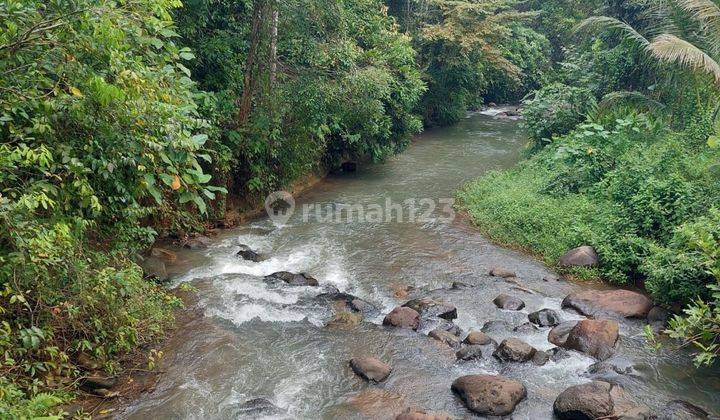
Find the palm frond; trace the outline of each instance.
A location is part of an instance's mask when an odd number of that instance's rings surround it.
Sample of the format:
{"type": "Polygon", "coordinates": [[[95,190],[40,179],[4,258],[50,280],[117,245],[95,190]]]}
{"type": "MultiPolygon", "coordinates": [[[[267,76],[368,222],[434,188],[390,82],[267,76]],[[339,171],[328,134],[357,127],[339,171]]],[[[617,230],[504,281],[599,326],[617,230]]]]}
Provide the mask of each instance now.
{"type": "Polygon", "coordinates": [[[634,91],[617,91],[606,94],[598,104],[598,111],[603,113],[617,106],[624,105],[631,105],[637,108],[642,108],[653,113],[664,110],[666,106],[660,102],[651,98],[640,92],[634,91]]]}
{"type": "Polygon", "coordinates": [[[657,37],[649,44],[648,49],[654,56],[663,61],[676,63],[682,66],[703,72],[712,76],[716,82],[720,84],[720,65],[710,56],[692,44],[673,35],[665,34],[657,37]]]}
{"type": "Polygon", "coordinates": [[[720,35],[720,7],[711,0],[677,0],[680,7],[684,10],[689,13],[698,21],[709,29],[713,30],[718,35],[720,35]]]}
{"type": "Polygon", "coordinates": [[[645,48],[649,45],[649,41],[641,34],[630,25],[615,18],[604,16],[594,16],[584,20],[575,27],[575,33],[583,33],[599,31],[605,32],[612,35],[622,37],[620,38],[633,40],[640,46],[645,48]]]}

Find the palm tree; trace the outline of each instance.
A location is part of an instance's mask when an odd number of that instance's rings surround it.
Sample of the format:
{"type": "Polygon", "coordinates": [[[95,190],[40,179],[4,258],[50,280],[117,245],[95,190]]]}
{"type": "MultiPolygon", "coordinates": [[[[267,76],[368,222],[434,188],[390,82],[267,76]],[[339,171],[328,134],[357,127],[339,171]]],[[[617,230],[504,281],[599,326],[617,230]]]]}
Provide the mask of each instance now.
{"type": "Polygon", "coordinates": [[[630,25],[613,17],[601,16],[590,17],[579,24],[576,30],[581,31],[595,29],[608,32],[613,32],[633,41],[655,58],[663,62],[677,64],[686,69],[707,74],[713,78],[716,85],[720,87],[720,31],[720,7],[711,0],[671,0],[656,2],[646,10],[648,17],[652,17],[653,23],[644,29],[645,35],[630,25]],[[690,17],[695,23],[692,34],[682,31],[679,20],[690,17]],[[683,12],[679,16],[677,12],[683,12]]]}
{"type": "MultiPolygon", "coordinates": [[[[581,22],[575,29],[579,32],[597,32],[616,35],[625,40],[629,40],[645,54],[660,63],[674,64],[684,71],[692,74],[709,76],[715,89],[720,90],[720,29],[720,6],[712,0],[658,0],[647,4],[640,22],[649,22],[641,28],[636,28],[614,17],[602,16],[591,17],[581,22]]],[[[616,91],[610,101],[626,97],[637,99],[637,92],[624,95],[616,91]]],[[[719,106],[714,113],[715,120],[720,112],[719,106]]]]}

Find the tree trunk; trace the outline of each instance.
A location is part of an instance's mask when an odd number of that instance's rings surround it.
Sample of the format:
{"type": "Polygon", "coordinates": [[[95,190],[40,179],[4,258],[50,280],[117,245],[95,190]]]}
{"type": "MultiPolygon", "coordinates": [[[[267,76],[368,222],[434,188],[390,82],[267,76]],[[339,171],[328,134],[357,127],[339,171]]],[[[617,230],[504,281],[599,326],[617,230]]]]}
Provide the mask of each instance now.
{"type": "Polygon", "coordinates": [[[272,15],[271,41],[270,50],[270,87],[272,88],[275,83],[277,72],[278,61],[277,56],[278,22],[279,24],[279,13],[277,4],[275,4],[273,8],[272,15]]]}
{"type": "Polygon", "coordinates": [[[239,106],[237,118],[237,123],[239,127],[244,126],[248,121],[250,114],[257,83],[257,75],[255,70],[257,63],[257,58],[261,35],[264,6],[264,0],[254,0],[252,27],[250,37],[250,45],[246,61],[243,89],[242,95],[239,102],[239,106]]]}

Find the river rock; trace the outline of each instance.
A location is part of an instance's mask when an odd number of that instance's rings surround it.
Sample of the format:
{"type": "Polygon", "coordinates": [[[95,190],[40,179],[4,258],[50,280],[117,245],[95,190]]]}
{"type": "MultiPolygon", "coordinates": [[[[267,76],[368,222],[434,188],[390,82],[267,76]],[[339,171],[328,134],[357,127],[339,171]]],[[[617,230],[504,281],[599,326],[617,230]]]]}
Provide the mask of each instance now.
{"type": "Polygon", "coordinates": [[[383,319],[383,325],[405,328],[409,328],[415,330],[418,328],[420,320],[419,313],[412,308],[404,307],[396,307],[383,319]]]}
{"type": "Polygon", "coordinates": [[[494,343],[493,339],[483,332],[476,331],[472,331],[464,338],[463,342],[470,345],[476,345],[485,346],[494,343]]]}
{"type": "Polygon", "coordinates": [[[279,282],[283,282],[291,286],[312,286],[314,287],[319,285],[319,282],[314,278],[306,274],[302,273],[297,274],[284,271],[271,274],[265,277],[265,281],[270,283],[279,282]]]}
{"type": "Polygon", "coordinates": [[[497,358],[502,361],[509,362],[526,362],[532,359],[536,352],[536,349],[521,340],[513,338],[509,338],[502,341],[493,354],[497,358]]]}
{"type": "Polygon", "coordinates": [[[198,250],[205,249],[211,244],[211,240],[207,237],[202,235],[197,235],[188,239],[184,242],[183,247],[193,250],[198,250]]]}
{"type": "Polygon", "coordinates": [[[668,321],[671,316],[670,312],[659,306],[654,306],[649,312],[647,316],[647,321],[650,326],[656,331],[660,331],[664,329],[667,325],[668,321]]]}
{"type": "Polygon", "coordinates": [[[432,317],[437,317],[449,320],[457,318],[457,310],[455,306],[443,301],[429,298],[423,298],[419,299],[414,299],[407,302],[402,307],[408,307],[418,312],[423,318],[432,317]]]}
{"type": "Polygon", "coordinates": [[[528,319],[533,323],[542,327],[552,327],[557,326],[560,322],[560,318],[559,314],[555,311],[551,309],[542,309],[538,311],[533,312],[528,315],[528,319]]]}
{"type": "Polygon", "coordinates": [[[553,408],[556,415],[562,420],[590,420],[602,418],[645,419],[652,418],[652,414],[647,407],[632,400],[620,386],[600,381],[594,381],[589,383],[573,386],[565,390],[556,398],[553,408]]]}
{"type": "Polygon", "coordinates": [[[151,279],[158,282],[165,282],[169,279],[169,275],[166,268],[165,262],[160,258],[151,256],[144,259],[139,265],[143,270],[145,279],[151,279]]]}
{"type": "Polygon", "coordinates": [[[265,259],[260,254],[253,250],[249,247],[245,245],[240,245],[240,248],[236,255],[241,258],[248,261],[257,262],[263,261],[265,259]]]}
{"type": "Polygon", "coordinates": [[[467,360],[480,359],[484,357],[483,351],[488,347],[480,345],[466,345],[456,352],[456,358],[459,360],[467,360]]]}
{"type": "Polygon", "coordinates": [[[491,375],[469,375],[458,378],[454,381],[451,388],[463,401],[467,408],[478,414],[486,416],[506,416],[511,414],[519,403],[527,397],[527,392],[525,387],[522,383],[501,376],[491,375]]]}
{"type": "Polygon", "coordinates": [[[550,359],[550,354],[544,351],[537,350],[539,351],[536,351],[532,358],[532,362],[537,366],[542,366],[546,364],[550,359]]]}
{"type": "Polygon", "coordinates": [[[446,319],[436,319],[428,320],[422,323],[424,327],[428,327],[428,329],[436,329],[446,331],[458,337],[465,335],[462,329],[451,321],[447,321],[446,319]]]}
{"type": "Polygon", "coordinates": [[[461,282],[457,281],[454,281],[451,285],[451,289],[454,290],[459,290],[471,288],[474,286],[461,282]]]}
{"type": "Polygon", "coordinates": [[[565,321],[567,322],[562,322],[550,330],[548,334],[548,341],[551,343],[561,347],[564,346],[566,340],[570,332],[575,326],[577,323],[577,321],[565,321]]]}
{"type": "Polygon", "coordinates": [[[284,413],[284,410],[278,407],[268,400],[264,398],[256,398],[236,405],[231,410],[234,418],[241,417],[245,417],[276,416],[284,413]]]}
{"type": "Polygon", "coordinates": [[[341,302],[350,311],[363,313],[365,315],[377,314],[378,310],[376,306],[365,300],[351,294],[340,292],[335,289],[335,291],[319,294],[316,299],[323,301],[341,302]]]}
{"type": "Polygon", "coordinates": [[[408,408],[402,413],[397,416],[394,420],[452,420],[449,416],[442,414],[430,414],[423,410],[418,409],[414,408],[408,408]]]}
{"type": "Polygon", "coordinates": [[[392,370],[390,366],[375,358],[369,357],[363,357],[361,358],[354,358],[350,360],[350,365],[353,371],[359,376],[368,381],[377,382],[375,383],[381,382],[389,376],[392,370]]]}
{"type": "Polygon", "coordinates": [[[150,252],[150,255],[153,257],[159,258],[167,262],[175,262],[177,259],[177,255],[173,252],[169,250],[159,247],[153,247],[150,252]]]}
{"type": "Polygon", "coordinates": [[[609,320],[580,320],[569,333],[565,342],[562,347],[573,350],[579,351],[592,356],[600,360],[604,360],[613,355],[619,340],[619,327],[616,321],[609,320]]]}
{"type": "Polygon", "coordinates": [[[118,383],[117,377],[108,377],[100,375],[89,375],[82,380],[80,387],[84,390],[89,392],[93,392],[99,389],[103,389],[108,390],[114,387],[118,383]]]}
{"type": "Polygon", "coordinates": [[[617,361],[607,361],[603,361],[597,362],[588,367],[587,372],[589,375],[598,376],[612,376],[620,374],[630,374],[633,370],[632,366],[627,363],[622,364],[617,361]]]}
{"type": "Polygon", "coordinates": [[[515,271],[510,270],[503,267],[494,267],[490,270],[489,274],[494,277],[507,278],[516,277],[516,275],[515,271]]]}
{"type": "Polygon", "coordinates": [[[611,315],[629,318],[645,318],[653,307],[652,301],[646,296],[640,293],[627,290],[587,290],[568,295],[562,302],[562,308],[572,308],[584,315],[592,317],[611,315]]]}
{"type": "Polygon", "coordinates": [[[716,419],[719,417],[715,416],[711,417],[710,413],[703,408],[683,400],[673,400],[667,404],[658,418],[661,420],[699,420],[716,419]]]}
{"type": "Polygon", "coordinates": [[[447,345],[452,348],[456,348],[459,347],[461,342],[459,337],[449,332],[442,329],[433,329],[428,335],[432,338],[441,342],[447,345]]]}
{"type": "Polygon", "coordinates": [[[559,259],[559,265],[566,267],[591,267],[599,265],[599,257],[594,248],[587,246],[582,246],[577,248],[570,250],[559,259]]]}
{"type": "Polygon", "coordinates": [[[501,294],[494,299],[493,302],[498,308],[506,310],[520,310],[524,308],[525,304],[521,299],[505,294],[501,294]]]}
{"type": "Polygon", "coordinates": [[[362,322],[363,318],[360,313],[353,312],[349,312],[341,311],[333,316],[333,317],[326,325],[326,327],[331,329],[348,330],[352,329],[357,326],[362,322]]]}

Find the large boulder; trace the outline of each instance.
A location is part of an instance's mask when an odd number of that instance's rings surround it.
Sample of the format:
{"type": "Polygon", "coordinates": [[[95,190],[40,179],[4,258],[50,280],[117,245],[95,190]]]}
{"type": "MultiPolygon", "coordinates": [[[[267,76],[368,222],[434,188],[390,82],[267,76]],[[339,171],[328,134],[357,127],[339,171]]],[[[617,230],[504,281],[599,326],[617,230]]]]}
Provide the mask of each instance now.
{"type": "Polygon", "coordinates": [[[143,270],[145,278],[153,280],[159,282],[166,282],[170,278],[167,270],[165,262],[159,257],[150,256],[144,259],[140,264],[140,265],[143,270]]]}
{"type": "Polygon", "coordinates": [[[254,262],[259,262],[264,260],[264,257],[246,245],[240,245],[240,248],[236,255],[242,259],[254,262]]]}
{"type": "Polygon", "coordinates": [[[665,329],[671,316],[670,312],[659,306],[654,306],[649,312],[647,316],[647,321],[650,326],[656,331],[661,331],[665,329]]]}
{"type": "Polygon", "coordinates": [[[548,334],[548,341],[551,343],[561,347],[564,345],[570,332],[575,326],[577,323],[577,321],[566,321],[562,322],[550,330],[548,334]]]}
{"type": "Polygon", "coordinates": [[[533,356],[532,360],[533,364],[537,365],[538,366],[544,366],[551,358],[551,354],[547,352],[538,350],[533,356]]]}
{"type": "Polygon", "coordinates": [[[608,320],[588,320],[579,321],[570,331],[562,347],[582,352],[603,361],[613,355],[619,340],[619,327],[616,321],[608,320]]]}
{"type": "Polygon", "coordinates": [[[354,358],[350,360],[350,365],[353,371],[359,376],[367,381],[377,382],[375,383],[381,382],[389,376],[392,370],[390,366],[375,358],[369,357],[363,357],[361,358],[354,358]]]}
{"type": "Polygon", "coordinates": [[[556,415],[562,420],[592,420],[602,418],[647,419],[652,418],[652,414],[647,407],[632,400],[620,386],[600,381],[594,381],[589,383],[569,387],[556,398],[553,408],[556,415]]]}
{"type": "Polygon", "coordinates": [[[653,307],[652,301],[646,296],[640,293],[627,290],[587,290],[568,295],[562,302],[562,308],[573,308],[584,315],[592,317],[606,316],[608,315],[629,318],[645,318],[653,307]]]}
{"type": "Polygon", "coordinates": [[[493,354],[497,358],[502,361],[509,362],[526,362],[532,359],[536,352],[536,349],[521,340],[513,338],[508,338],[501,342],[493,354]]]}
{"type": "Polygon", "coordinates": [[[390,312],[383,320],[383,325],[405,328],[409,328],[415,330],[418,328],[420,320],[419,314],[416,310],[406,307],[397,307],[390,312]]]}
{"type": "Polygon", "coordinates": [[[516,297],[505,294],[501,294],[494,299],[493,302],[498,308],[508,310],[515,310],[515,311],[523,309],[525,307],[525,303],[520,299],[516,297]]]}
{"type": "Polygon", "coordinates": [[[552,327],[557,326],[560,322],[560,318],[559,314],[555,311],[551,309],[542,309],[538,311],[533,312],[528,315],[528,319],[533,323],[539,326],[544,327],[552,327]]]}
{"type": "Polygon", "coordinates": [[[483,332],[476,331],[472,331],[464,338],[463,342],[470,345],[476,345],[485,346],[494,343],[493,339],[483,332]]]}
{"type": "Polygon", "coordinates": [[[314,278],[306,274],[302,273],[297,274],[295,273],[291,273],[286,271],[282,271],[271,274],[265,277],[265,281],[269,283],[274,283],[283,282],[291,286],[318,286],[319,282],[314,278]]]}
{"type": "Polygon", "coordinates": [[[429,332],[428,336],[447,345],[452,348],[456,348],[460,346],[461,342],[460,338],[456,335],[450,332],[440,328],[438,328],[429,332]]]}
{"type": "Polygon", "coordinates": [[[599,257],[595,250],[589,246],[582,246],[577,248],[570,250],[559,259],[559,265],[566,267],[591,267],[599,265],[599,257]]]}
{"type": "Polygon", "coordinates": [[[525,387],[522,383],[501,376],[489,375],[469,375],[458,378],[454,381],[451,388],[463,401],[467,408],[478,414],[486,416],[505,416],[510,415],[518,404],[527,397],[527,392],[525,387]]]}
{"type": "Polygon", "coordinates": [[[457,318],[457,310],[455,306],[443,301],[430,298],[422,298],[420,299],[414,299],[407,302],[402,306],[416,310],[422,318],[437,317],[449,320],[457,318]]]}

